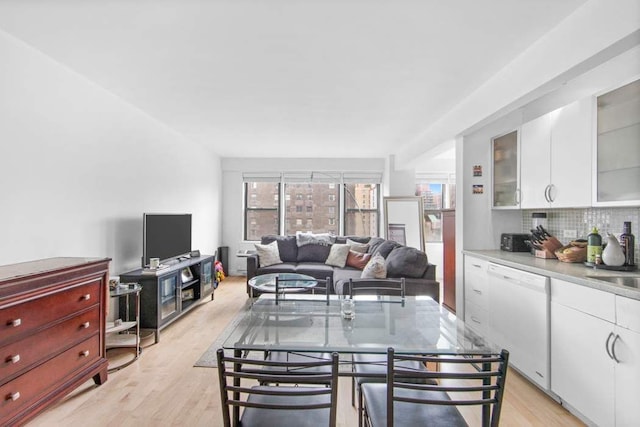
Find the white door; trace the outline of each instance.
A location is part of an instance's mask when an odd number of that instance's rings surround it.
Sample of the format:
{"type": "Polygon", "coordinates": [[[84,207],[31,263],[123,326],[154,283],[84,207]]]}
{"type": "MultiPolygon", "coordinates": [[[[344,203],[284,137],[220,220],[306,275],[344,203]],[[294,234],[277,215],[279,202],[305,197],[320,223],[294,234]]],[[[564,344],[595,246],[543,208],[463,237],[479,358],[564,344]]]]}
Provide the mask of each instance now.
{"type": "Polygon", "coordinates": [[[548,194],[552,201],[551,207],[586,207],[591,206],[592,164],[592,127],[593,123],[592,116],[593,102],[590,98],[573,103],[551,113],[551,172],[550,177],[551,187],[548,194]]]}
{"type": "Polygon", "coordinates": [[[549,202],[546,197],[546,191],[550,183],[550,161],[551,153],[550,149],[551,135],[551,128],[550,115],[547,114],[522,125],[521,134],[521,183],[520,205],[522,209],[541,208],[549,208],[549,202]]]}
{"type": "Polygon", "coordinates": [[[604,345],[613,339],[615,326],[611,323],[571,308],[555,303],[552,298],[551,309],[551,390],[567,403],[592,421],[596,426],[614,426],[614,362],[608,355],[604,345]]]}

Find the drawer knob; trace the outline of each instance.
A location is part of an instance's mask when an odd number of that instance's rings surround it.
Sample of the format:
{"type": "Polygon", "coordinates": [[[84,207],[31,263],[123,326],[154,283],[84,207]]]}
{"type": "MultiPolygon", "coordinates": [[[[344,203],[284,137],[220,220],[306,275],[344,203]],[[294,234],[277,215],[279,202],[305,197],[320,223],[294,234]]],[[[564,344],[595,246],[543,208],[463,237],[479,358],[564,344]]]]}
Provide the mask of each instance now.
{"type": "Polygon", "coordinates": [[[85,322],[81,324],[81,328],[86,329],[90,327],[90,322],[85,322]]]}
{"type": "Polygon", "coordinates": [[[86,294],[81,297],[81,301],[86,301],[90,300],[91,296],[90,294],[86,294]]]}
{"type": "Polygon", "coordinates": [[[15,392],[7,395],[5,399],[7,401],[15,401],[19,399],[21,395],[20,396],[20,392],[15,392]]]}
{"type": "Polygon", "coordinates": [[[11,356],[12,355],[6,357],[5,362],[8,363],[12,363],[14,364],[19,362],[21,358],[19,354],[18,354],[11,356]]]}
{"type": "Polygon", "coordinates": [[[21,325],[21,319],[19,318],[11,320],[10,319],[7,323],[8,326],[17,327],[21,325]]]}
{"type": "Polygon", "coordinates": [[[88,357],[90,353],[88,350],[83,350],[85,351],[80,352],[80,356],[83,357],[88,357]]]}

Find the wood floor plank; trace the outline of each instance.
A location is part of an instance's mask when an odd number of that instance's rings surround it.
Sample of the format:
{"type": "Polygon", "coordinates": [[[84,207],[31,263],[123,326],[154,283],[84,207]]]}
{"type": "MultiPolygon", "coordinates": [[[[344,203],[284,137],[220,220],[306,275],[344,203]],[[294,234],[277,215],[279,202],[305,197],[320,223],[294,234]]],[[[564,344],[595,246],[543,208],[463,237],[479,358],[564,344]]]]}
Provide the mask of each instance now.
{"type": "MultiPolygon", "coordinates": [[[[215,300],[203,302],[188,314],[163,330],[158,344],[143,343],[145,347],[139,359],[130,365],[109,375],[108,381],[100,387],[94,386],[92,381],[85,383],[59,403],[30,422],[28,427],[132,426],[218,426],[222,424],[216,369],[193,367],[194,362],[202,355],[246,301],[245,277],[230,277],[221,283],[215,294],[215,300]]],[[[580,421],[517,373],[511,371],[508,375],[501,426],[572,426],[583,425],[580,421]]],[[[341,379],[339,389],[340,402],[338,412],[338,425],[342,427],[357,426],[357,412],[351,405],[351,384],[349,379],[341,379]]],[[[114,354],[109,357],[123,359],[127,354],[114,354]]]]}

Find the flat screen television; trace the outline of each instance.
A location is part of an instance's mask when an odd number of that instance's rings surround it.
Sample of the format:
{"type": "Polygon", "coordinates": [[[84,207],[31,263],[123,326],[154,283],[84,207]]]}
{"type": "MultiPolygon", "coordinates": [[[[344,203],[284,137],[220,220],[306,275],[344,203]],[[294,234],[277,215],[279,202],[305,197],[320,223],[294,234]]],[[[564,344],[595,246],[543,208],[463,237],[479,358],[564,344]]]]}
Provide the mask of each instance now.
{"type": "Polygon", "coordinates": [[[143,250],[142,267],[148,266],[150,262],[150,258],[160,258],[161,262],[187,254],[191,251],[192,235],[192,214],[161,214],[143,213],[143,250]]]}

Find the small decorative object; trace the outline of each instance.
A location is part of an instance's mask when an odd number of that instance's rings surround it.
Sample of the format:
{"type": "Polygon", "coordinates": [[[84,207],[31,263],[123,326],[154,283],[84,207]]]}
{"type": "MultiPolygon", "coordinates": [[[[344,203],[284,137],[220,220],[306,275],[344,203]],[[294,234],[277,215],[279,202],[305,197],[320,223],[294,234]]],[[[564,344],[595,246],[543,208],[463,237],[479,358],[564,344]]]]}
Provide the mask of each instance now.
{"type": "Polygon", "coordinates": [[[115,290],[118,285],[119,281],[118,279],[110,279],[109,282],[109,288],[111,291],[115,290]]]}
{"type": "Polygon", "coordinates": [[[571,242],[567,245],[560,248],[555,251],[555,254],[558,259],[563,262],[567,262],[571,263],[576,262],[582,262],[586,261],[587,257],[587,242],[578,240],[571,242]]]}
{"type": "Polygon", "coordinates": [[[189,281],[193,280],[193,275],[189,267],[184,267],[181,272],[182,280],[183,283],[189,282],[189,281]]]}
{"type": "Polygon", "coordinates": [[[477,185],[473,185],[473,194],[484,194],[483,185],[479,184],[477,185]]]}
{"type": "Polygon", "coordinates": [[[158,269],[160,265],[160,258],[150,258],[150,268],[153,269],[158,269]]]}
{"type": "Polygon", "coordinates": [[[602,260],[606,265],[615,266],[622,266],[625,262],[625,256],[619,243],[616,237],[609,232],[608,237],[607,244],[605,248],[602,253],[602,260]]]}
{"type": "Polygon", "coordinates": [[[224,271],[223,264],[219,261],[215,261],[214,267],[215,271],[215,275],[216,281],[218,283],[222,281],[226,278],[224,271]]]}
{"type": "Polygon", "coordinates": [[[355,303],[353,299],[346,297],[345,298],[341,300],[341,317],[347,320],[351,320],[355,318],[355,303]]]}
{"type": "Polygon", "coordinates": [[[482,175],[482,166],[480,165],[474,165],[473,168],[473,176],[476,177],[481,177],[482,175]]]}

